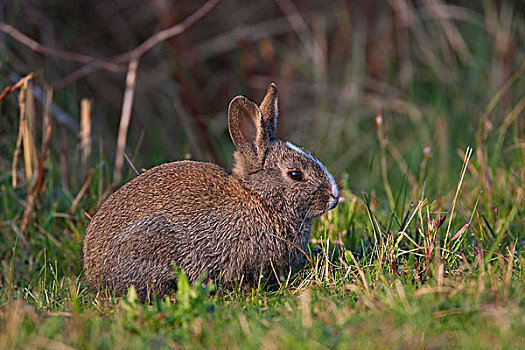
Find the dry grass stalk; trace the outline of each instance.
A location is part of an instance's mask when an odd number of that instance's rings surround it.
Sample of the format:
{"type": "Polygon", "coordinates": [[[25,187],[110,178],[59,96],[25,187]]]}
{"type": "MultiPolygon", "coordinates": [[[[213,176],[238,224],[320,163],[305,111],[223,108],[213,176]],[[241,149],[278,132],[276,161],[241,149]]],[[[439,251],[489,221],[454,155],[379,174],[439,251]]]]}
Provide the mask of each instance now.
{"type": "Polygon", "coordinates": [[[47,170],[45,163],[47,159],[52,129],[52,125],[47,125],[42,145],[40,156],[38,162],[38,168],[37,177],[32,186],[27,199],[23,217],[22,221],[21,230],[24,232],[29,225],[32,215],[35,210],[37,201],[40,195],[47,170]]]}
{"type": "Polygon", "coordinates": [[[16,85],[17,85],[21,82],[20,86],[21,88],[19,98],[19,130],[17,139],[16,146],[13,158],[12,169],[12,184],[13,188],[16,188],[18,184],[17,179],[17,169],[18,159],[21,152],[23,131],[24,120],[25,118],[26,96],[28,81],[34,77],[32,73],[25,77],[20,80],[16,85]]]}
{"type": "Polygon", "coordinates": [[[45,93],[45,98],[43,104],[43,114],[42,135],[42,140],[44,140],[47,132],[47,127],[52,124],[51,123],[51,113],[53,97],[53,90],[50,88],[46,88],[45,93]]]}
{"type": "MultiPolygon", "coordinates": [[[[389,150],[392,157],[398,166],[398,167],[401,172],[406,174],[409,183],[413,193],[415,194],[419,192],[419,188],[417,180],[415,175],[411,172],[407,162],[405,161],[401,151],[396,147],[392,144],[390,144],[389,150]]],[[[425,160],[425,157],[422,159],[425,160]]]]}
{"type": "Polygon", "coordinates": [[[131,159],[130,159],[126,153],[124,153],[124,156],[129,165],[138,177],[138,175],[140,175],[139,171],[137,169],[134,165],[131,159]]]}
{"type": "Polygon", "coordinates": [[[395,201],[391,187],[388,178],[388,171],[387,167],[386,156],[388,141],[386,138],[384,128],[384,118],[381,112],[377,114],[375,120],[376,124],[376,128],[380,149],[380,157],[381,171],[383,182],[389,203],[390,208],[393,212],[395,205],[395,201]]]}
{"type": "Polygon", "coordinates": [[[447,247],[447,243],[451,225],[453,218],[457,200],[463,181],[473,150],[471,147],[467,147],[467,149],[462,168],[461,173],[460,179],[458,183],[453,202],[448,224],[447,229],[445,236],[444,243],[443,247],[447,247]]]}
{"type": "Polygon", "coordinates": [[[30,83],[27,88],[25,107],[25,117],[22,124],[22,136],[24,159],[25,178],[28,183],[33,176],[34,170],[37,163],[37,155],[34,132],[35,128],[35,111],[33,91],[30,83]]]}
{"type": "Polygon", "coordinates": [[[509,259],[506,270],[504,280],[504,296],[507,297],[509,293],[509,290],[512,278],[514,262],[516,245],[517,245],[517,239],[516,241],[512,243],[509,252],[509,259]]]}
{"type": "Polygon", "coordinates": [[[84,170],[88,169],[91,155],[91,101],[84,98],[81,102],[81,142],[82,166],[84,170]]]}
{"type": "MultiPolygon", "coordinates": [[[[49,108],[49,115],[54,115],[54,118],[58,125],[66,127],[72,131],[78,133],[80,129],[78,122],[58,106],[51,101],[49,108]]],[[[45,92],[35,84],[33,84],[33,94],[36,101],[37,101],[45,107],[46,100],[46,96],[49,92],[50,88],[47,88],[45,92]]],[[[18,82],[24,78],[13,72],[9,72],[9,79],[14,82],[18,82]]],[[[45,132],[45,127],[42,131],[45,132]]]]}
{"type": "Polygon", "coordinates": [[[369,291],[369,287],[367,281],[366,276],[363,269],[360,266],[351,250],[347,250],[347,251],[351,258],[358,272],[362,282],[362,285],[364,289],[366,292],[367,294],[369,291]]]}
{"type": "Polygon", "coordinates": [[[114,185],[115,184],[120,182],[122,175],[122,169],[124,161],[124,156],[127,137],[127,133],[129,126],[131,115],[134,94],[136,82],[136,74],[138,66],[138,57],[130,62],[126,79],[126,87],[123,100],[122,112],[121,117],[117,141],[113,180],[114,185]]]}

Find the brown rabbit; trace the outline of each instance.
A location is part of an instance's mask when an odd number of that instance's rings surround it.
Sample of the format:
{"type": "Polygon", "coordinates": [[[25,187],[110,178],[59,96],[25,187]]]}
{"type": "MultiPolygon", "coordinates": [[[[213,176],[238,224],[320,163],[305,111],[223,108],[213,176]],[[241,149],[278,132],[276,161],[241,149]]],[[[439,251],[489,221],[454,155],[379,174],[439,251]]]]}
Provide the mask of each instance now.
{"type": "Polygon", "coordinates": [[[229,131],[237,150],[234,155],[235,163],[231,173],[214,164],[194,161],[181,161],[160,165],[138,176],[111,195],[94,216],[86,231],[83,245],[85,276],[93,288],[108,287],[118,295],[125,293],[130,286],[134,285],[140,298],[144,301],[150,288],[161,295],[169,293],[177,284],[174,266],[183,268],[192,284],[205,272],[208,280],[219,280],[223,283],[241,282],[249,287],[257,283],[260,275],[268,275],[273,269],[282,271],[294,265],[303,254],[297,247],[307,252],[312,219],[337,206],[339,193],[334,179],[320,161],[306,151],[288,142],[276,138],[277,109],[277,87],[271,83],[260,106],[242,95],[234,98],[229,106],[228,117],[229,131]]]}

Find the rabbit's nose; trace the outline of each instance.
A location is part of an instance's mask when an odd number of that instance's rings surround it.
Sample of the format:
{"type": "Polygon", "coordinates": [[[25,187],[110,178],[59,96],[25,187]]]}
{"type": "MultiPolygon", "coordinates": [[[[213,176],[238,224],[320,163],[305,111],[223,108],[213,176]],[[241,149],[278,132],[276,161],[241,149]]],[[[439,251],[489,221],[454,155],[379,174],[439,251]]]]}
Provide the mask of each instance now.
{"type": "Polygon", "coordinates": [[[335,208],[338,203],[339,199],[339,196],[333,196],[333,194],[330,198],[328,205],[328,209],[326,210],[330,210],[334,208],[335,208]]]}

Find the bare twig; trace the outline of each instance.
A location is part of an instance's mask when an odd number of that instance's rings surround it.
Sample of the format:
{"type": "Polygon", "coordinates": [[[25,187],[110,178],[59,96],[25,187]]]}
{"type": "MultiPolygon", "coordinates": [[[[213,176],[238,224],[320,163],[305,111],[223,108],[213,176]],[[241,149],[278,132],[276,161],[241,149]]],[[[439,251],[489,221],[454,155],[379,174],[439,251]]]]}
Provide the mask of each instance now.
{"type": "Polygon", "coordinates": [[[83,184],[80,190],[74,199],[72,203],[70,213],[73,215],[75,212],[81,199],[82,198],[89,187],[94,171],[95,170],[91,169],[88,172],[86,179],[83,184]]]}
{"type": "Polygon", "coordinates": [[[60,90],[64,88],[78,80],[100,69],[101,68],[91,64],[87,64],[76,70],[71,73],[64,78],[53,84],[53,89],[60,90]]]}
{"type": "Polygon", "coordinates": [[[68,60],[86,64],[91,64],[110,71],[117,72],[122,71],[122,67],[114,63],[90,56],[47,47],[39,43],[16,29],[10,25],[2,22],[0,22],[0,31],[9,35],[14,39],[34,51],[44,55],[68,60]]]}
{"type": "Polygon", "coordinates": [[[44,177],[46,171],[44,166],[47,159],[48,153],[51,137],[52,127],[51,125],[47,125],[42,145],[41,153],[39,158],[38,169],[38,177],[36,183],[36,190],[38,195],[41,191],[43,183],[44,177]]]}
{"type": "MultiPolygon", "coordinates": [[[[208,0],[205,4],[181,22],[171,27],[161,31],[155,34],[134,49],[124,53],[114,56],[110,61],[118,65],[130,62],[134,59],[139,58],[160,43],[178,35],[182,33],[198,21],[213,9],[218,4],[220,0],[208,0]]],[[[91,62],[67,76],[55,84],[54,89],[61,89],[83,77],[97,70],[106,68],[101,65],[91,62]]]]}
{"type": "Polygon", "coordinates": [[[125,63],[130,61],[143,55],[155,46],[160,43],[180,34],[198,21],[214,8],[220,0],[208,0],[205,4],[181,22],[171,27],[161,31],[155,34],[141,44],[136,48],[126,53],[115,56],[112,61],[116,63],[125,63]]]}
{"type": "Polygon", "coordinates": [[[135,149],[132,156],[130,160],[132,164],[133,163],[134,163],[139,152],[141,146],[144,140],[145,134],[145,130],[146,129],[142,128],[138,140],[137,140],[135,149]]]}
{"type": "Polygon", "coordinates": [[[28,76],[18,79],[18,81],[14,84],[10,86],[6,87],[0,95],[0,101],[4,99],[8,94],[18,89],[28,80],[32,79],[33,77],[33,73],[30,73],[28,76]]]}
{"type": "MultiPolygon", "coordinates": [[[[248,42],[257,42],[262,39],[269,37],[274,37],[289,33],[292,30],[288,21],[284,18],[273,18],[267,20],[254,23],[246,23],[242,28],[236,27],[231,30],[208,37],[196,44],[195,48],[202,60],[206,60],[211,58],[228,52],[235,48],[239,43],[239,36],[248,42]]],[[[266,88],[268,77],[264,77],[264,82],[262,85],[266,88]]]]}
{"type": "Polygon", "coordinates": [[[60,149],[59,160],[61,175],[62,183],[62,187],[65,192],[70,192],[70,166],[68,163],[68,159],[67,154],[69,153],[68,136],[65,129],[62,126],[60,129],[60,149]]]}
{"type": "Polygon", "coordinates": [[[138,58],[135,58],[130,62],[126,79],[126,89],[124,95],[121,118],[120,123],[117,141],[117,147],[115,159],[113,182],[115,184],[120,182],[122,174],[122,168],[124,160],[124,156],[128,129],[130,121],[131,113],[136,82],[136,74],[138,66],[138,58]]]}

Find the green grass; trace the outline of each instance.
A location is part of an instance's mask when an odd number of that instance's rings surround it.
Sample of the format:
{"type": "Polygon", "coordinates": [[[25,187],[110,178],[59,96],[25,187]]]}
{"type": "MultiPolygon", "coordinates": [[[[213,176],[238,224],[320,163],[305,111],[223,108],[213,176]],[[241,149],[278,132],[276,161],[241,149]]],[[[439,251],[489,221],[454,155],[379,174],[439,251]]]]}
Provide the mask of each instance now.
{"type": "Polygon", "coordinates": [[[75,305],[76,296],[71,295],[67,311],[54,310],[44,311],[21,302],[11,304],[4,311],[3,343],[20,347],[30,344],[50,345],[63,343],[76,347],[119,348],[172,347],[253,348],[268,347],[275,348],[422,347],[521,348],[524,343],[525,321],[520,309],[524,301],[520,290],[524,287],[522,281],[507,289],[501,281],[484,282],[485,277],[473,277],[467,282],[456,282],[446,279],[440,287],[433,279],[423,289],[401,283],[379,282],[367,292],[349,282],[345,285],[329,287],[315,284],[302,290],[300,294],[286,292],[248,296],[238,294],[232,297],[209,297],[201,287],[195,287],[177,292],[177,302],[156,300],[151,306],[139,305],[130,297],[123,299],[116,305],[85,308],[75,305]]]}
{"type": "MultiPolygon", "coordinates": [[[[123,298],[114,298],[110,294],[90,292],[82,281],[80,244],[87,220],[83,213],[67,214],[71,199],[58,188],[49,187],[45,193],[36,223],[22,234],[17,227],[21,215],[23,190],[14,191],[5,177],[2,184],[2,197],[11,211],[3,211],[2,224],[4,256],[0,297],[0,340],[7,348],[46,347],[103,348],[168,348],[177,347],[200,348],[388,348],[399,347],[517,348],[525,346],[525,302],[524,249],[517,217],[522,210],[520,198],[504,196],[509,208],[491,214],[482,212],[481,194],[470,198],[477,181],[467,170],[458,197],[449,235],[445,236],[455,191],[450,187],[449,195],[439,200],[425,198],[423,191],[417,198],[411,197],[409,185],[405,183],[393,188],[394,211],[387,210],[386,198],[382,201],[367,194],[357,197],[345,188],[344,199],[337,208],[319,220],[314,230],[312,249],[312,266],[307,263],[302,271],[285,279],[277,290],[258,288],[246,293],[241,289],[215,294],[213,286],[189,285],[183,275],[179,281],[179,289],[170,297],[163,299],[153,296],[150,304],[141,305],[132,290],[123,298]],[[446,211],[449,216],[439,225],[439,218],[446,211]],[[456,235],[466,223],[468,228],[456,235]]],[[[101,194],[99,183],[106,181],[102,162],[80,207],[93,211],[101,194]]],[[[520,162],[501,175],[506,179],[512,178],[521,167],[520,162]]],[[[49,186],[58,183],[50,176],[49,186]]]]}
{"type": "MultiPolygon", "coordinates": [[[[316,152],[334,174],[343,190],[339,206],[316,221],[312,234],[311,259],[300,272],[282,279],[278,287],[216,292],[214,286],[190,285],[181,276],[178,290],[165,300],[152,295],[151,303],[139,304],[132,290],[123,298],[88,290],[83,278],[81,246],[85,227],[111,189],[113,168],[109,157],[118,121],[102,91],[95,98],[93,155],[87,170],[81,166],[79,137],[55,126],[46,165],[47,173],[29,225],[23,230],[23,217],[34,178],[24,179],[26,158],[21,156],[18,168],[19,187],[12,187],[11,169],[18,127],[18,90],[0,103],[0,348],[123,348],[266,348],[270,349],[339,348],[525,348],[525,160],[523,107],[525,86],[525,22],[519,2],[503,2],[495,8],[490,0],[478,4],[458,1],[445,20],[436,20],[436,14],[417,7],[416,21],[407,24],[409,80],[401,83],[399,55],[381,31],[365,34],[359,21],[344,17],[347,3],[341,0],[317,17],[336,18],[332,28],[315,22],[312,36],[325,43],[323,61],[314,63],[304,54],[301,40],[270,38],[281,70],[260,75],[244,71],[241,62],[246,52],[231,49],[222,66],[210,58],[201,62],[211,82],[205,89],[194,80],[199,99],[192,101],[203,108],[200,99],[214,103],[211,108],[191,116],[201,121],[218,159],[224,164],[231,162],[232,145],[227,134],[224,95],[233,96],[283,73],[283,84],[281,125],[287,138],[316,152]],[[465,40],[471,59],[457,45],[460,38],[465,40]],[[457,26],[459,37],[443,29],[446,24],[457,26]],[[92,170],[86,193],[78,193],[92,170]],[[374,62],[383,70],[371,79],[374,62]],[[220,79],[226,79],[236,91],[229,91],[220,79]],[[68,176],[61,167],[61,156],[70,172],[68,176]],[[368,49],[359,45],[366,36],[368,49]],[[383,118],[373,120],[379,110],[383,118]]],[[[136,102],[127,151],[132,158],[138,148],[137,168],[148,167],[169,159],[183,159],[188,152],[206,157],[210,148],[187,140],[200,136],[181,122],[168,119],[149,117],[158,114],[173,117],[173,97],[159,84],[152,88],[159,98],[149,105],[136,102]],[[142,131],[135,126],[142,124],[146,130],[143,146],[134,141],[142,131]]],[[[36,58],[8,40],[0,53],[0,86],[8,86],[7,73],[25,65],[21,57],[36,58]]],[[[56,92],[54,102],[76,119],[82,90],[74,86],[56,92]]],[[[391,16],[377,14],[388,33],[395,30],[391,16]]],[[[34,135],[40,134],[41,111],[37,108],[31,115],[38,122],[34,135]]],[[[36,82],[61,65],[53,60],[36,82]]],[[[147,80],[148,61],[137,74],[147,80]]],[[[137,101],[148,101],[148,96],[138,88],[137,101]]],[[[69,25],[67,37],[74,37],[75,25],[69,25]]],[[[40,153],[40,136],[36,136],[34,148],[40,153]]],[[[100,73],[101,87],[110,80],[100,73]]],[[[129,169],[126,180],[135,176],[129,169]]]]}

